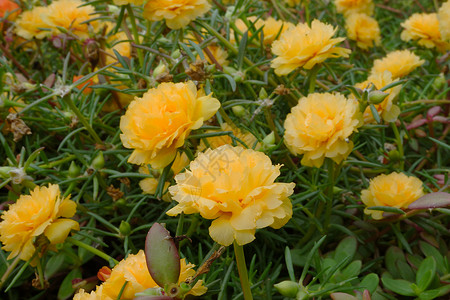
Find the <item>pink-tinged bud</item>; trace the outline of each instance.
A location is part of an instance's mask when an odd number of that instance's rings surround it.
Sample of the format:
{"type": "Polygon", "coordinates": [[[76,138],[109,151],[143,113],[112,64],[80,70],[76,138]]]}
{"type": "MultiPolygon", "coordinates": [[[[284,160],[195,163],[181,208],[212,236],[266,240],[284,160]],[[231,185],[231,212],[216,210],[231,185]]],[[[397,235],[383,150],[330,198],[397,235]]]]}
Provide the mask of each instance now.
{"type": "Polygon", "coordinates": [[[102,281],[105,281],[110,278],[112,269],[108,268],[110,267],[104,266],[98,271],[97,275],[98,279],[102,281]]]}

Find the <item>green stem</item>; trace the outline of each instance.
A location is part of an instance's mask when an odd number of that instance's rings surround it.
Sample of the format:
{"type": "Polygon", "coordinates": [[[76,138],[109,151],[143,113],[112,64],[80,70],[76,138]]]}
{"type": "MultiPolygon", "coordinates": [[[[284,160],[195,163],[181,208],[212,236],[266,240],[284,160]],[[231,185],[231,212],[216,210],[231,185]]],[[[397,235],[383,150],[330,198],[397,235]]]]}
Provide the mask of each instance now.
{"type": "Polygon", "coordinates": [[[392,122],[390,123],[395,136],[398,149],[401,157],[400,168],[402,171],[404,168],[404,155],[403,142],[396,125],[394,122],[392,122]]]}
{"type": "Polygon", "coordinates": [[[313,68],[309,73],[309,88],[308,93],[310,94],[314,92],[316,84],[316,80],[317,74],[321,66],[319,65],[321,64],[316,64],[313,68]]]}
{"type": "Polygon", "coordinates": [[[103,144],[102,140],[101,140],[97,134],[93,129],[82,113],[80,111],[71,98],[70,95],[63,96],[63,100],[75,114],[86,129],[94,139],[97,144],[103,144]]]}
{"type": "MultiPolygon", "coordinates": [[[[126,7],[130,18],[130,22],[132,27],[132,32],[135,42],[135,44],[140,44],[140,41],[138,32],[136,24],[136,21],[133,10],[130,4],[127,4],[126,7]]],[[[141,49],[137,48],[137,52],[140,65],[143,67],[143,60],[144,62],[143,54],[141,49]]]]}
{"type": "Polygon", "coordinates": [[[222,106],[221,106],[218,111],[221,116],[225,121],[225,122],[233,128],[237,126],[234,123],[225,111],[222,106]]]}
{"type": "Polygon", "coordinates": [[[3,275],[0,280],[0,289],[8,278],[11,273],[15,268],[19,262],[20,260],[20,255],[17,255],[15,259],[14,260],[11,265],[9,265],[7,269],[3,275]]]}
{"type": "Polygon", "coordinates": [[[325,216],[324,227],[326,231],[328,227],[330,222],[333,200],[333,194],[334,196],[333,190],[335,182],[335,172],[334,167],[335,163],[332,159],[327,159],[328,161],[328,182],[327,195],[327,199],[325,216]]]}
{"type": "Polygon", "coordinates": [[[42,267],[41,261],[39,258],[37,261],[37,267],[39,282],[42,289],[44,289],[44,273],[42,267]]]}
{"type": "Polygon", "coordinates": [[[240,279],[244,297],[244,300],[251,300],[253,299],[251,291],[251,287],[249,282],[248,273],[245,261],[245,257],[243,249],[243,246],[238,245],[236,241],[234,241],[234,250],[240,279]]]}
{"type": "Polygon", "coordinates": [[[111,262],[111,261],[115,264],[116,264],[120,263],[112,257],[101,251],[93,247],[82,242],[71,237],[67,237],[66,240],[67,241],[79,247],[83,248],[88,251],[104,259],[109,262],[111,262]]]}
{"type": "MultiPolygon", "coordinates": [[[[73,160],[76,158],[76,155],[72,154],[64,158],[54,161],[50,162],[47,164],[43,164],[38,166],[39,168],[44,169],[50,169],[61,164],[72,161],[73,160]]],[[[31,171],[36,169],[32,168],[27,168],[27,171],[31,171]]]]}

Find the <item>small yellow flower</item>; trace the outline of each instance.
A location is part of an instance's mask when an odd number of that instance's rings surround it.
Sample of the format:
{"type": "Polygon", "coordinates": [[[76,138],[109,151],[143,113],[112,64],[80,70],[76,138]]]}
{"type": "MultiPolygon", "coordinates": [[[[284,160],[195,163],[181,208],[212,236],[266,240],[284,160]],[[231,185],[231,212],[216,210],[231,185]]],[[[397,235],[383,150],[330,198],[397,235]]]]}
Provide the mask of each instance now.
{"type": "Polygon", "coordinates": [[[361,13],[352,14],[346,18],[346,24],[345,26],[347,33],[348,38],[357,42],[357,46],[362,49],[367,50],[374,45],[380,45],[381,41],[380,30],[378,22],[373,18],[365,14],[361,13]]]}
{"type": "Polygon", "coordinates": [[[56,27],[62,27],[69,31],[81,39],[88,39],[90,31],[96,31],[100,23],[96,20],[88,23],[85,22],[94,18],[95,8],[91,5],[84,5],[87,3],[80,0],[57,0],[48,6],[48,12],[43,19],[47,23],[47,27],[52,28],[54,34],[59,34],[60,30],[56,27]]]}
{"type": "MultiPolygon", "coordinates": [[[[256,144],[255,149],[259,149],[261,144],[257,143],[257,138],[249,132],[243,131],[236,127],[233,127],[226,123],[221,126],[222,131],[232,131],[234,136],[241,140],[248,148],[252,148],[256,144]]],[[[232,138],[228,135],[219,135],[221,136],[216,136],[205,138],[208,144],[207,146],[203,139],[202,139],[198,148],[199,151],[202,151],[207,148],[215,149],[226,144],[230,145],[233,143],[232,138]]],[[[236,141],[237,145],[244,146],[238,141],[236,141]]],[[[212,133],[217,132],[212,130],[205,133],[212,133]]]]}
{"type": "MultiPolygon", "coordinates": [[[[119,299],[118,296],[126,282],[127,282],[120,299],[134,299],[136,293],[140,293],[149,288],[157,288],[158,286],[153,279],[148,271],[146,263],[144,251],[140,250],[136,255],[130,255],[125,259],[119,262],[112,270],[109,278],[93,292],[89,295],[82,290],[75,296],[74,300],[84,300],[99,299],[97,298],[90,298],[92,294],[102,299],[119,299]]],[[[180,259],[180,275],[178,283],[184,282],[195,274],[194,265],[190,263],[186,263],[186,259],[180,259]]],[[[187,294],[190,295],[199,296],[205,293],[207,289],[203,284],[203,280],[199,280],[187,294]]]]}
{"type": "Polygon", "coordinates": [[[182,212],[186,214],[199,213],[204,218],[213,220],[209,229],[212,239],[222,245],[228,246],[235,241],[240,245],[248,244],[255,239],[255,230],[269,226],[276,229],[285,225],[292,215],[292,205],[288,197],[293,193],[295,183],[276,183],[275,179],[280,175],[280,165],[273,166],[270,158],[263,153],[254,150],[225,145],[213,150],[209,149],[202,153],[190,164],[190,171],[178,174],[175,178],[177,184],[168,190],[179,204],[166,213],[171,216],[176,216],[182,212]]]}
{"type": "Polygon", "coordinates": [[[372,15],[374,10],[374,5],[372,1],[373,0],[334,0],[335,5],[338,13],[341,13],[347,16],[354,13],[363,13],[367,15],[372,15]]]}
{"type": "Polygon", "coordinates": [[[160,169],[169,164],[176,156],[177,149],[183,145],[191,130],[200,128],[204,122],[214,115],[220,106],[220,102],[210,95],[201,96],[194,83],[190,81],[186,83],[162,83],[156,88],[151,89],[140,98],[136,98],[130,104],[125,115],[121,117],[120,128],[122,132],[120,136],[124,147],[134,150],[127,162],[140,165],[151,164],[154,169],[160,169]]]}
{"type": "MultiPolygon", "coordinates": [[[[397,118],[400,113],[400,108],[395,104],[395,100],[399,93],[401,89],[401,84],[386,91],[385,92],[390,94],[379,104],[374,105],[379,115],[387,122],[394,122],[397,118]]],[[[378,90],[384,87],[393,82],[392,77],[390,72],[386,71],[385,72],[372,74],[367,80],[361,83],[356,84],[355,87],[362,89],[368,88],[372,84],[374,85],[376,90],[378,90]]],[[[374,122],[374,118],[369,106],[364,111],[363,117],[365,123],[370,123],[374,122]]]]}
{"type": "Polygon", "coordinates": [[[49,36],[50,32],[43,29],[49,26],[44,22],[45,15],[49,12],[47,7],[36,7],[31,10],[23,12],[19,17],[16,22],[16,26],[15,30],[17,35],[29,40],[33,38],[42,39],[49,36]]]}
{"type": "Polygon", "coordinates": [[[450,48],[450,45],[442,40],[441,35],[439,28],[439,23],[437,14],[435,13],[425,14],[427,13],[414,13],[411,17],[401,24],[404,29],[401,34],[401,39],[404,41],[417,40],[419,45],[426,46],[424,47],[431,48],[436,47],[439,51],[443,52],[450,48]]]}
{"type": "Polygon", "coordinates": [[[85,290],[84,289],[80,289],[74,296],[73,300],[111,300],[105,297],[102,297],[102,291],[103,287],[101,286],[99,286],[95,291],[91,291],[90,293],[85,292],[85,290]]]}
{"type": "Polygon", "coordinates": [[[47,237],[51,244],[63,243],[71,230],[79,230],[79,223],[69,218],[76,213],[76,203],[69,199],[69,197],[63,199],[60,195],[60,191],[58,185],[51,184],[47,187],[36,187],[34,190],[30,191],[30,195],[21,195],[15,204],[12,204],[9,209],[3,213],[2,217],[3,221],[0,224],[0,240],[4,245],[2,249],[12,252],[8,255],[8,259],[14,258],[18,255],[23,260],[27,261],[32,257],[36,249],[33,243],[33,239],[43,234],[47,237]]]}
{"type": "Polygon", "coordinates": [[[307,166],[321,167],[326,156],[339,163],[349,155],[353,148],[353,143],[348,137],[362,125],[358,102],[353,99],[348,99],[344,96],[340,94],[320,93],[314,93],[300,99],[298,103],[287,116],[284,124],[285,130],[285,143],[290,151],[294,154],[304,154],[300,164],[307,166]]]}
{"type": "Polygon", "coordinates": [[[147,1],[145,0],[113,0],[113,3],[116,5],[126,5],[128,4],[141,5],[145,2],[147,1]]]}
{"type": "MultiPolygon", "coordinates": [[[[216,60],[221,66],[225,66],[229,65],[229,61],[227,60],[228,56],[228,55],[227,51],[226,51],[219,46],[215,45],[210,45],[206,48],[209,50],[216,60]]],[[[208,62],[208,63],[213,64],[209,57],[206,53],[207,52],[203,51],[205,57],[208,62]]]]}
{"type": "MultiPolygon", "coordinates": [[[[415,177],[406,175],[402,173],[395,173],[395,172],[388,175],[383,174],[376,177],[370,181],[369,188],[362,191],[361,194],[361,199],[367,207],[380,206],[388,206],[398,208],[406,208],[413,202],[424,195],[423,191],[422,182],[421,180],[415,177]]],[[[372,215],[372,218],[378,220],[383,218],[383,211],[370,210],[366,208],[364,211],[365,214],[372,215]]]]}
{"type": "Polygon", "coordinates": [[[263,44],[268,45],[272,44],[272,42],[284,32],[295,27],[295,25],[289,22],[284,22],[280,20],[277,20],[272,17],[269,17],[269,18],[265,20],[259,19],[255,24],[256,29],[263,27],[263,31],[264,39],[263,44]]]}
{"type": "Polygon", "coordinates": [[[179,29],[186,26],[198,17],[203,15],[210,10],[211,6],[207,0],[151,0],[145,5],[143,14],[144,18],[155,21],[165,20],[168,27],[172,29],[179,29]]]}
{"type": "Polygon", "coordinates": [[[346,38],[332,38],[337,29],[327,24],[322,23],[318,20],[313,20],[310,28],[307,24],[301,23],[294,27],[282,33],[279,39],[272,44],[272,51],[277,57],[272,61],[271,65],[277,75],[286,75],[297,68],[302,67],[306,69],[311,69],[315,65],[324,61],[329,58],[336,57],[348,57],[351,50],[335,46],[346,38]]]}
{"type": "Polygon", "coordinates": [[[407,75],[413,71],[413,70],[422,65],[425,61],[420,59],[419,57],[412,52],[408,50],[397,50],[399,51],[394,51],[388,54],[384,58],[375,60],[373,68],[371,70],[371,75],[378,73],[382,73],[388,70],[392,75],[393,80],[401,78],[407,75]]]}
{"type": "Polygon", "coordinates": [[[442,39],[447,42],[450,42],[450,1],[446,1],[448,2],[443,3],[441,7],[439,8],[438,13],[439,26],[442,39]]]}
{"type": "Polygon", "coordinates": [[[116,62],[117,60],[114,50],[116,51],[122,56],[126,57],[131,58],[132,51],[131,44],[127,36],[124,32],[120,32],[108,38],[108,43],[114,46],[105,50],[110,55],[106,55],[106,64],[110,64],[116,62]]]}

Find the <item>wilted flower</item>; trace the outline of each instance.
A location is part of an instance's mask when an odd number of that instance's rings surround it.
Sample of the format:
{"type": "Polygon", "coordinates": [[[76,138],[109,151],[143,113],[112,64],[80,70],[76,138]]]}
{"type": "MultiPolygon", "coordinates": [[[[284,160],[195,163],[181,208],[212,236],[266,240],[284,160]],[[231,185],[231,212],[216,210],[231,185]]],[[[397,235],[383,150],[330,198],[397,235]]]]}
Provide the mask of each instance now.
{"type": "Polygon", "coordinates": [[[3,249],[10,252],[8,259],[14,258],[18,255],[23,260],[29,260],[33,255],[36,249],[33,240],[37,237],[43,234],[49,240],[50,244],[63,243],[71,230],[79,230],[79,223],[69,218],[76,213],[76,203],[69,199],[69,197],[61,198],[58,185],[51,184],[47,187],[36,187],[34,190],[30,191],[30,195],[21,195],[15,204],[12,204],[9,209],[3,213],[2,217],[3,221],[0,224],[0,241],[4,244],[3,249]]]}
{"type": "Polygon", "coordinates": [[[128,161],[134,164],[151,164],[154,169],[162,168],[169,164],[176,156],[177,149],[183,145],[191,130],[200,128],[204,122],[214,115],[220,106],[220,102],[210,95],[201,96],[193,82],[183,83],[162,83],[156,88],[151,89],[140,98],[136,98],[130,104],[125,115],[121,117],[120,128],[123,133],[120,136],[124,147],[134,149],[128,161]]]}
{"type": "Polygon", "coordinates": [[[153,1],[148,1],[144,8],[143,16],[152,21],[159,21],[164,19],[168,27],[172,29],[178,29],[183,28],[198,17],[201,16],[210,10],[211,6],[207,0],[151,0],[153,1]]]}
{"type": "MultiPolygon", "coordinates": [[[[236,127],[233,127],[226,123],[223,123],[221,127],[223,131],[229,131],[233,132],[233,135],[243,142],[249,148],[253,148],[256,142],[257,143],[257,139],[254,135],[249,132],[242,131],[242,130],[236,127]]],[[[227,144],[231,145],[233,141],[229,135],[219,135],[221,136],[216,136],[205,138],[207,145],[202,138],[198,150],[202,151],[207,148],[215,149],[219,147],[227,144]]],[[[244,146],[238,141],[236,141],[237,145],[244,146]]],[[[212,130],[205,133],[212,133],[217,132],[212,130]]],[[[261,146],[256,143],[256,150],[261,146]]]]}
{"type": "Polygon", "coordinates": [[[85,22],[94,18],[95,8],[91,5],[85,5],[86,3],[80,0],[57,0],[47,7],[48,11],[43,20],[47,23],[47,27],[52,28],[54,34],[61,33],[57,27],[61,27],[69,31],[83,40],[89,38],[90,26],[94,32],[100,23],[94,20],[88,23],[85,22]]]}
{"type": "MultiPolygon", "coordinates": [[[[401,89],[401,85],[398,85],[384,92],[389,94],[382,102],[378,104],[373,104],[381,118],[387,122],[394,122],[397,118],[400,112],[400,108],[395,104],[395,100],[399,93],[401,89]]],[[[367,80],[361,83],[356,84],[355,87],[362,89],[368,88],[372,83],[377,91],[378,90],[389,84],[393,83],[392,77],[390,72],[386,71],[385,72],[372,74],[367,80]]],[[[370,123],[375,120],[369,106],[365,110],[363,115],[365,123],[370,123]]]]}
{"type": "Polygon", "coordinates": [[[374,10],[374,5],[372,1],[373,0],[334,0],[335,5],[338,13],[341,13],[347,16],[354,13],[364,13],[368,15],[372,15],[374,10]]]}
{"type": "MultiPolygon", "coordinates": [[[[376,177],[370,181],[369,188],[362,191],[361,194],[361,199],[367,207],[380,206],[388,206],[398,208],[406,208],[413,202],[424,195],[423,191],[422,182],[421,180],[415,177],[406,175],[402,173],[397,173],[395,172],[388,175],[383,174],[376,177]]],[[[372,216],[372,218],[378,220],[383,218],[383,211],[371,210],[365,208],[364,213],[372,216]]]]}
{"type": "MultiPolygon", "coordinates": [[[[140,250],[136,255],[130,255],[125,259],[119,262],[112,270],[110,275],[103,284],[98,287],[96,291],[91,293],[104,299],[119,299],[118,297],[125,284],[125,287],[121,295],[120,299],[134,299],[136,294],[144,291],[150,288],[158,288],[158,286],[153,279],[150,274],[147,267],[144,251],[140,250]]],[[[186,262],[186,259],[180,259],[180,270],[179,283],[184,282],[195,274],[194,265],[186,262]]],[[[203,280],[199,280],[187,294],[190,295],[199,296],[205,293],[207,289],[203,284],[203,280]]],[[[81,290],[75,297],[74,300],[85,300],[90,299],[84,291],[85,290],[81,290]]]]}
{"type": "Polygon", "coordinates": [[[380,45],[381,41],[380,30],[378,23],[375,19],[365,14],[361,13],[355,13],[347,17],[345,26],[347,33],[348,38],[357,42],[357,46],[365,50],[367,50],[374,45],[380,45]]]}
{"type": "Polygon", "coordinates": [[[248,244],[255,239],[255,230],[269,226],[276,229],[282,227],[292,217],[292,205],[288,197],[293,193],[294,183],[276,183],[275,179],[280,175],[280,165],[273,166],[270,158],[263,153],[254,150],[225,145],[213,150],[209,149],[202,153],[190,164],[190,171],[178,174],[175,178],[177,184],[168,190],[179,204],[166,213],[171,216],[179,215],[182,211],[186,214],[199,213],[204,218],[213,220],[209,229],[212,239],[222,245],[228,246],[235,241],[240,245],[248,244]]]}
{"type": "Polygon", "coordinates": [[[447,42],[450,42],[450,1],[446,1],[448,2],[443,3],[440,8],[439,7],[438,14],[439,26],[442,39],[447,42]]]}
{"type": "Polygon", "coordinates": [[[388,70],[392,75],[393,80],[401,78],[407,75],[413,71],[413,70],[422,65],[425,61],[420,59],[419,57],[412,52],[408,50],[399,50],[388,53],[384,58],[375,60],[373,68],[371,70],[371,75],[378,73],[382,73],[388,70]]]}
{"type": "Polygon", "coordinates": [[[272,44],[272,51],[277,57],[272,60],[271,67],[274,68],[277,75],[286,75],[297,68],[302,67],[306,69],[311,69],[315,65],[324,61],[329,58],[342,56],[347,58],[351,50],[335,46],[346,38],[332,38],[337,29],[327,24],[322,23],[318,20],[313,20],[310,28],[307,24],[301,23],[294,27],[282,33],[279,39],[272,44]]]}
{"type": "Polygon", "coordinates": [[[291,113],[287,115],[284,125],[285,129],[285,143],[290,151],[294,154],[304,154],[300,164],[307,166],[321,167],[326,156],[339,163],[349,155],[353,148],[353,143],[348,137],[362,125],[358,102],[353,99],[348,99],[344,96],[340,94],[320,93],[314,93],[302,98],[301,98],[296,106],[292,108],[291,113]]]}
{"type": "Polygon", "coordinates": [[[48,12],[48,7],[34,7],[32,10],[23,12],[19,17],[16,22],[16,29],[15,27],[16,34],[26,39],[31,39],[33,38],[42,39],[49,36],[50,32],[41,29],[49,26],[44,22],[45,16],[48,12]]]}
{"type": "Polygon", "coordinates": [[[405,41],[413,40],[417,40],[418,44],[426,47],[431,48],[436,47],[438,50],[443,52],[449,49],[449,44],[442,40],[441,35],[439,28],[439,23],[438,18],[436,13],[432,13],[428,14],[424,13],[414,13],[411,17],[401,24],[404,29],[401,34],[401,39],[405,41]]]}

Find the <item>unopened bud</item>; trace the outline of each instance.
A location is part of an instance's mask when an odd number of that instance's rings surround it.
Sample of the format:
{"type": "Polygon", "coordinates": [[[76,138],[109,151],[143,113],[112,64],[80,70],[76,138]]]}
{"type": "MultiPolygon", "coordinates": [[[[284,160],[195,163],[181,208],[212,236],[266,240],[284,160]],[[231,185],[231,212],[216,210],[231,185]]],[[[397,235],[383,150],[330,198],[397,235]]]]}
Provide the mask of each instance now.
{"type": "Polygon", "coordinates": [[[68,171],[68,177],[71,178],[75,178],[80,174],[81,168],[73,161],[72,161],[68,171]]]}
{"type": "Polygon", "coordinates": [[[171,57],[175,59],[178,59],[181,55],[181,53],[179,49],[175,50],[173,53],[172,51],[171,57]]]}
{"type": "Polygon", "coordinates": [[[388,153],[388,154],[390,161],[395,162],[400,161],[402,158],[399,151],[397,150],[393,150],[388,153]]]}
{"type": "Polygon", "coordinates": [[[97,276],[99,280],[104,281],[108,280],[111,276],[111,274],[112,270],[108,267],[106,266],[104,266],[98,271],[97,276]]]}
{"type": "Polygon", "coordinates": [[[153,72],[153,76],[156,77],[164,73],[167,73],[168,72],[167,68],[165,64],[161,62],[154,70],[153,72]]]}
{"type": "Polygon", "coordinates": [[[371,104],[378,104],[384,101],[384,100],[389,94],[382,91],[376,90],[377,91],[373,91],[369,92],[368,99],[371,104]]]}
{"type": "Polygon", "coordinates": [[[274,285],[274,286],[280,294],[286,297],[290,297],[292,298],[296,297],[296,295],[299,289],[299,287],[298,283],[291,281],[283,281],[279,283],[274,285]]]}
{"type": "Polygon", "coordinates": [[[129,223],[125,221],[122,220],[120,224],[119,229],[120,233],[124,236],[128,236],[131,232],[131,227],[129,223]]]}
{"type": "Polygon", "coordinates": [[[233,106],[232,109],[233,113],[237,116],[240,117],[244,117],[246,115],[246,111],[244,107],[240,105],[236,105],[238,106],[233,106]]]}
{"type": "Polygon", "coordinates": [[[435,79],[432,85],[435,89],[439,90],[445,87],[447,82],[443,73],[439,73],[441,74],[437,77],[435,79]]]}
{"type": "Polygon", "coordinates": [[[97,156],[96,156],[92,162],[92,167],[97,170],[102,169],[104,166],[104,158],[103,153],[104,152],[100,151],[97,156]]]}
{"type": "Polygon", "coordinates": [[[265,99],[269,96],[268,95],[265,89],[263,88],[262,87],[259,93],[259,99],[265,99]]]}
{"type": "Polygon", "coordinates": [[[263,143],[266,145],[271,145],[275,144],[275,135],[273,131],[271,133],[266,136],[263,140],[263,143]]]}

